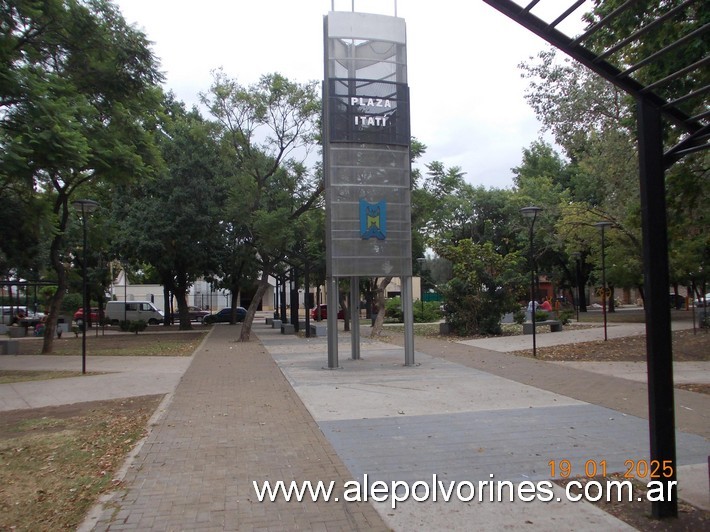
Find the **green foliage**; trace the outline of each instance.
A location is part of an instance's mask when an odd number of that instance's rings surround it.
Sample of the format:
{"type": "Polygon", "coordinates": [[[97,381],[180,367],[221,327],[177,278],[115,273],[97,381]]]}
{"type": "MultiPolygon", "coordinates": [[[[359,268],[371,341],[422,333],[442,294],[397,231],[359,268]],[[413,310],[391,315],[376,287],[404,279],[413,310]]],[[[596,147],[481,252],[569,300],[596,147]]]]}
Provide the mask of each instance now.
{"type": "Polygon", "coordinates": [[[569,324],[571,320],[574,315],[574,312],[570,310],[561,310],[558,315],[558,319],[560,320],[563,325],[565,325],[569,324]]]}
{"type": "Polygon", "coordinates": [[[539,322],[548,320],[549,316],[548,312],[541,310],[536,310],[535,313],[535,318],[536,322],[539,322]]]}
{"type": "Polygon", "coordinates": [[[501,334],[500,320],[503,313],[490,308],[489,299],[479,290],[459,278],[454,278],[444,287],[444,292],[447,303],[445,308],[444,317],[451,333],[461,336],[493,334],[494,335],[501,334]]]}
{"type": "Polygon", "coordinates": [[[147,326],[147,323],[143,320],[139,320],[135,321],[131,321],[128,328],[129,332],[133,332],[136,334],[145,330],[147,326]]]}
{"type": "MultiPolygon", "coordinates": [[[[35,228],[26,230],[26,238],[3,241],[12,249],[6,255],[19,267],[33,267],[35,276],[50,268],[58,288],[49,305],[50,323],[54,322],[69,284],[67,277],[67,239],[78,234],[71,228],[76,217],[71,205],[77,197],[101,197],[112,184],[149,176],[159,164],[150,134],[162,79],[145,35],[126,23],[115,5],[107,0],[77,1],[50,0],[45,2],[4,2],[0,8],[3,31],[0,40],[0,147],[0,191],[13,190],[26,220],[31,220],[35,228]],[[45,253],[35,253],[38,241],[42,244],[45,253]],[[31,256],[44,259],[41,265],[31,256]],[[34,211],[42,216],[26,216],[34,211]]],[[[43,353],[52,352],[52,335],[44,338],[43,353]]]]}
{"type": "MultiPolygon", "coordinates": [[[[284,258],[296,256],[303,259],[304,248],[298,231],[305,228],[298,220],[320,202],[323,189],[323,179],[319,172],[307,168],[299,157],[315,146],[320,132],[320,101],[315,82],[300,84],[274,73],[262,76],[258,83],[246,88],[220,70],[214,73],[214,82],[202,100],[218,123],[223,155],[232,170],[229,196],[223,213],[228,245],[224,253],[219,277],[233,292],[238,290],[245,276],[261,276],[255,302],[266,289],[266,280],[284,258]]],[[[241,339],[248,341],[253,314],[249,312],[241,331],[241,339]]]]}
{"type": "Polygon", "coordinates": [[[501,334],[500,320],[504,314],[517,308],[514,286],[521,281],[522,259],[518,253],[499,254],[491,243],[475,244],[469,240],[464,240],[455,245],[438,247],[436,251],[442,256],[452,262],[454,278],[444,286],[443,293],[446,304],[444,316],[452,332],[460,335],[501,334]]]}
{"type": "Polygon", "coordinates": [[[399,323],[403,322],[402,304],[401,299],[398,295],[397,297],[390,298],[385,301],[385,317],[388,322],[394,322],[399,323]]]}
{"type": "Polygon", "coordinates": [[[513,319],[515,323],[521,325],[525,322],[526,314],[524,310],[518,308],[514,311],[513,315],[513,319]]]}
{"type": "MultiPolygon", "coordinates": [[[[418,300],[413,303],[413,321],[416,323],[428,323],[437,321],[441,319],[440,302],[424,302],[423,309],[421,301],[418,300]]],[[[385,318],[387,322],[394,323],[402,323],[404,320],[401,298],[398,296],[392,298],[388,298],[385,303],[385,318]]]]}
{"type": "Polygon", "coordinates": [[[440,308],[440,303],[437,301],[425,301],[423,305],[423,311],[421,301],[418,300],[413,303],[413,319],[415,323],[428,323],[435,322],[441,319],[442,315],[440,308]]]}
{"type": "Polygon", "coordinates": [[[121,331],[125,332],[129,332],[131,325],[131,321],[129,320],[122,320],[120,321],[119,322],[119,327],[121,331]]]}
{"type": "Polygon", "coordinates": [[[77,309],[82,307],[83,301],[82,294],[78,293],[67,293],[62,300],[61,311],[66,312],[73,314],[77,309]]]}

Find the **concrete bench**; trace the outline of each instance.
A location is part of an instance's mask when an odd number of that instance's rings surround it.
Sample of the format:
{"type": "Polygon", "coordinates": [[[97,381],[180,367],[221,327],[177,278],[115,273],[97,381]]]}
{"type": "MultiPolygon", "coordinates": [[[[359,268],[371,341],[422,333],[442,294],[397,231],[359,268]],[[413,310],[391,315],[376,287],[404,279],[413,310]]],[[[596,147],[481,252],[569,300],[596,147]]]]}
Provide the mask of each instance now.
{"type": "Polygon", "coordinates": [[[269,317],[265,318],[265,324],[268,325],[272,325],[274,320],[274,318],[272,317],[269,317]]]}
{"type": "MultiPolygon", "coordinates": [[[[562,325],[561,321],[557,320],[544,320],[542,321],[536,321],[535,326],[549,326],[551,332],[562,332],[562,325]]],[[[532,322],[523,322],[523,334],[533,334],[533,326],[532,322]]]]}
{"type": "Polygon", "coordinates": [[[327,325],[324,323],[316,323],[310,325],[310,333],[312,337],[320,337],[327,336],[327,325]]]}
{"type": "Polygon", "coordinates": [[[0,355],[19,355],[19,342],[16,340],[0,340],[0,355]]]}
{"type": "Polygon", "coordinates": [[[282,334],[295,334],[295,327],[293,324],[289,323],[283,323],[280,328],[282,334]]]}
{"type": "Polygon", "coordinates": [[[8,333],[11,339],[12,338],[16,338],[23,337],[27,336],[27,328],[22,326],[13,326],[8,328],[8,333]]]}
{"type": "Polygon", "coordinates": [[[272,328],[279,329],[277,328],[281,328],[282,324],[282,320],[277,319],[273,319],[272,322],[272,328]]]}

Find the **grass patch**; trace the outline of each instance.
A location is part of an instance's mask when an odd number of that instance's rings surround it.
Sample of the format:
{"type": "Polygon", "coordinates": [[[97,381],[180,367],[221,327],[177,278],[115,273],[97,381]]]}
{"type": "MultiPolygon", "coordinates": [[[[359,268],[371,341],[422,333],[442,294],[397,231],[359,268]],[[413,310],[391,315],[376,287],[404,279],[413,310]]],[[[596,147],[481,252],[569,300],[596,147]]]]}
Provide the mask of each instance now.
{"type": "MultiPolygon", "coordinates": [[[[0,384],[23,382],[41,380],[45,380],[80,376],[83,374],[79,371],[60,371],[38,370],[0,370],[0,384]]],[[[94,375],[99,373],[90,373],[94,375]]]]}
{"type": "Polygon", "coordinates": [[[75,529],[101,493],[111,490],[115,486],[114,476],[129,451],[144,434],[146,423],[162,399],[161,395],[95,402],[23,411],[3,412],[0,416],[0,529],[25,531],[75,529]]]}
{"type": "MultiPolygon", "coordinates": [[[[132,334],[128,333],[124,334],[87,335],[86,341],[87,349],[87,355],[92,356],[190,356],[205,337],[208,331],[196,331],[188,333],[178,333],[132,334]]],[[[81,354],[81,337],[65,337],[54,340],[52,355],[73,356],[81,354]]],[[[42,339],[30,339],[20,343],[20,355],[41,355],[42,339]]]]}

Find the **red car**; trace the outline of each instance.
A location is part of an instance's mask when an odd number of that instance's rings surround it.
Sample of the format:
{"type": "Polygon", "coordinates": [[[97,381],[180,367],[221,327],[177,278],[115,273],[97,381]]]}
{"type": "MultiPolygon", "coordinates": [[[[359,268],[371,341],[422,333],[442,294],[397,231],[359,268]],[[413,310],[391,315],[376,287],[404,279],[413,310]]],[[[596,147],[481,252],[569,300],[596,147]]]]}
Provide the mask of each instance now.
{"type": "MultiPolygon", "coordinates": [[[[101,314],[99,308],[91,308],[90,310],[89,321],[92,323],[99,323],[101,314]]],[[[73,317],[74,321],[83,321],[84,314],[83,313],[83,308],[79,308],[74,314],[73,317]]]]}
{"type": "MultiPolygon", "coordinates": [[[[327,319],[327,304],[320,304],[321,319],[327,319]]],[[[311,319],[317,319],[318,307],[316,307],[311,310],[311,319]]],[[[344,319],[344,311],[340,308],[337,315],[337,319],[344,319]]]]}

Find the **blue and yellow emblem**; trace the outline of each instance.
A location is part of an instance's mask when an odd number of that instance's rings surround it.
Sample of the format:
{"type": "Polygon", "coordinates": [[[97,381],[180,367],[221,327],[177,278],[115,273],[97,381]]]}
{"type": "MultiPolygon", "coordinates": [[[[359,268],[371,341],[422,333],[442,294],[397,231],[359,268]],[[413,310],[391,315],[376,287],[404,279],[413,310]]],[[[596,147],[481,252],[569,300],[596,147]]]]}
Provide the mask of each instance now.
{"type": "Polygon", "coordinates": [[[385,200],[372,204],[360,198],[360,220],[361,238],[365,240],[373,237],[383,241],[386,237],[386,204],[385,200]]]}

